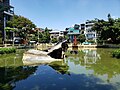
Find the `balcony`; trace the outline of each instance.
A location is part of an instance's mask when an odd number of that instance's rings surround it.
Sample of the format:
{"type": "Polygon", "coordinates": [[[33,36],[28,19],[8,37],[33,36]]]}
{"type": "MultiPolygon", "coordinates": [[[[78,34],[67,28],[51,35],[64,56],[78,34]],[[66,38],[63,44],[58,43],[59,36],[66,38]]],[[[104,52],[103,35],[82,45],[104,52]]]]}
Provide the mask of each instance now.
{"type": "Polygon", "coordinates": [[[11,16],[13,16],[14,12],[13,10],[6,10],[8,11],[4,11],[4,14],[11,16]]]}
{"type": "Polygon", "coordinates": [[[85,34],[96,34],[96,32],[92,31],[90,32],[85,32],[85,34]]]}
{"type": "Polygon", "coordinates": [[[1,6],[0,11],[0,12],[4,12],[3,13],[8,15],[13,16],[14,12],[14,7],[9,5],[8,3],[4,3],[0,2],[0,8],[1,6]]]}

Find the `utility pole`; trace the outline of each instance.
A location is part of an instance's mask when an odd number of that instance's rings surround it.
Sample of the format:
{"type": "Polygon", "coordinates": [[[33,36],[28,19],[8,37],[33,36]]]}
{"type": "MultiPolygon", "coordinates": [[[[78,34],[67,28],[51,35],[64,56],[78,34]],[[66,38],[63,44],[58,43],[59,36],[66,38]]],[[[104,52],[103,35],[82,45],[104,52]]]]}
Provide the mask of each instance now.
{"type": "Polygon", "coordinates": [[[38,45],[39,43],[39,28],[38,30],[38,45]]]}
{"type": "Polygon", "coordinates": [[[13,48],[14,46],[14,40],[15,32],[13,30],[13,48]]]}
{"type": "Polygon", "coordinates": [[[4,28],[3,32],[4,38],[3,36],[4,40],[3,38],[4,42],[4,46],[6,47],[6,29],[5,31],[6,23],[6,17],[4,15],[4,28]]]}

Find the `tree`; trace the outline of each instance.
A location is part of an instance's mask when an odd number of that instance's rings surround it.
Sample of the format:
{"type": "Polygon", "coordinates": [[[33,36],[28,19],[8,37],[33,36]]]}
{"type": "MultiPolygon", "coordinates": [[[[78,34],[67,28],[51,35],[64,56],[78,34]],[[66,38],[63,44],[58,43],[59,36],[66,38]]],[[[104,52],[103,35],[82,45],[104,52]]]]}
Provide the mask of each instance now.
{"type": "Polygon", "coordinates": [[[64,37],[63,36],[59,36],[58,41],[61,42],[63,41],[64,37]]]}
{"type": "Polygon", "coordinates": [[[13,19],[12,20],[7,22],[7,26],[13,28],[17,28],[18,29],[19,37],[20,37],[24,40],[27,40],[28,36],[27,38],[28,34],[32,31],[32,29],[36,27],[35,23],[34,25],[32,21],[22,16],[14,15],[13,19]]]}
{"type": "Polygon", "coordinates": [[[50,28],[49,30],[46,26],[44,34],[46,44],[47,42],[48,44],[50,40],[50,36],[49,32],[50,28]]]}
{"type": "Polygon", "coordinates": [[[118,18],[119,19],[115,19],[111,18],[111,16],[112,15],[108,14],[108,21],[96,19],[94,25],[92,29],[96,31],[97,31],[98,36],[98,40],[102,40],[109,41],[109,39],[111,43],[120,43],[120,19],[118,18]]]}
{"type": "Polygon", "coordinates": [[[34,23],[30,20],[22,16],[14,15],[12,20],[7,22],[7,26],[10,27],[19,28],[17,29],[22,29],[23,27],[27,27],[27,29],[33,30],[31,29],[36,27],[35,24],[32,24],[34,23]]]}
{"type": "Polygon", "coordinates": [[[43,32],[39,32],[39,42],[44,43],[49,43],[50,39],[50,37],[49,30],[51,30],[46,27],[43,32]]]}
{"type": "Polygon", "coordinates": [[[84,34],[80,34],[78,37],[78,42],[79,40],[81,44],[82,43],[86,40],[86,38],[84,34]]]}
{"type": "Polygon", "coordinates": [[[57,38],[52,38],[51,42],[53,43],[57,43],[58,42],[57,38]]]}

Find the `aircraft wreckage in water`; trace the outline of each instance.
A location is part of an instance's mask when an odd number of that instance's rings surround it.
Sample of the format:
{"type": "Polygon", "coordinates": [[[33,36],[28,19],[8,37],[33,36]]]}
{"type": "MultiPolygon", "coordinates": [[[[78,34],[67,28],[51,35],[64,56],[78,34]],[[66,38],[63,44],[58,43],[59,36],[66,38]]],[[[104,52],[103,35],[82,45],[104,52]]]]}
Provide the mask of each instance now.
{"type": "Polygon", "coordinates": [[[43,51],[32,49],[29,50],[23,54],[23,58],[22,61],[23,59],[23,64],[26,65],[42,64],[46,64],[56,61],[62,61],[64,56],[64,52],[67,50],[68,46],[67,43],[66,45],[67,40],[64,41],[57,44],[51,48],[47,50],[43,51]]]}

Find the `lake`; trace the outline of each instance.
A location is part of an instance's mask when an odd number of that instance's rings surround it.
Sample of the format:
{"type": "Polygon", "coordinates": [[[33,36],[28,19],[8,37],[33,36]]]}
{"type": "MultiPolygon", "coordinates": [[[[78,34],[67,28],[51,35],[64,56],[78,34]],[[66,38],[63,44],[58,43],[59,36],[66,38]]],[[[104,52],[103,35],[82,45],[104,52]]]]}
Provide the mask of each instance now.
{"type": "Polygon", "coordinates": [[[24,50],[17,50],[17,53],[13,54],[4,55],[0,55],[0,90],[120,90],[120,59],[112,58],[111,55],[111,51],[116,50],[114,49],[104,49],[100,48],[98,49],[83,49],[77,54],[68,54],[63,61],[59,62],[54,62],[48,65],[47,64],[34,66],[27,66],[23,65],[22,58],[22,57],[24,50]]]}

